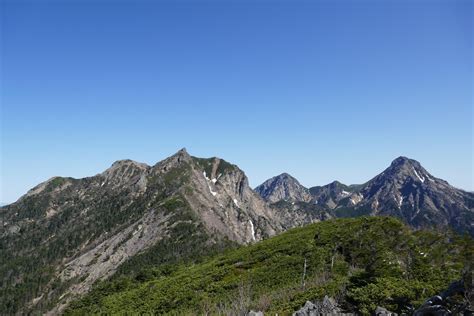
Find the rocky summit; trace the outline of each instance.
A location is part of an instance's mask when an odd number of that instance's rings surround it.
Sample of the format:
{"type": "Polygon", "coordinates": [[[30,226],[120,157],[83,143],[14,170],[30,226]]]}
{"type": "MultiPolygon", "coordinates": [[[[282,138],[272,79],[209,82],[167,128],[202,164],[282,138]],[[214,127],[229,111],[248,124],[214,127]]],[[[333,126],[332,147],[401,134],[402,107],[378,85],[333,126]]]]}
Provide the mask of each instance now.
{"type": "Polygon", "coordinates": [[[295,178],[285,172],[266,181],[254,189],[263,198],[267,201],[272,203],[277,202],[281,200],[292,201],[298,201],[309,202],[311,199],[311,195],[308,189],[299,183],[295,178]]]}

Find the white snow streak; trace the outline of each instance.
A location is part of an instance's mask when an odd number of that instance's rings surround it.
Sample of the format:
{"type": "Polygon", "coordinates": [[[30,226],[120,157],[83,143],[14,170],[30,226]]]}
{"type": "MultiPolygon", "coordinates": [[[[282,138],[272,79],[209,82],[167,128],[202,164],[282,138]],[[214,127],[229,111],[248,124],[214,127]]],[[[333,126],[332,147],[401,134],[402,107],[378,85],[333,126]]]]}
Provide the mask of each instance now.
{"type": "Polygon", "coordinates": [[[217,192],[214,192],[211,187],[210,183],[208,183],[208,187],[210,192],[213,196],[215,196],[217,195],[217,192]]]}
{"type": "Polygon", "coordinates": [[[212,189],[210,185],[208,184],[209,189],[211,194],[214,196],[218,195],[217,194],[217,192],[212,191],[212,189]]]}
{"type": "Polygon", "coordinates": [[[413,169],[413,170],[415,174],[421,182],[423,182],[426,180],[424,178],[420,176],[414,168],[413,169]]]}
{"type": "Polygon", "coordinates": [[[398,202],[399,206],[399,208],[401,208],[404,198],[403,196],[400,196],[400,198],[398,202]]]}
{"type": "Polygon", "coordinates": [[[218,181],[215,179],[210,180],[207,176],[206,172],[204,170],[203,175],[207,181],[210,181],[206,184],[208,184],[208,186],[210,193],[214,196],[218,195],[216,194],[218,193],[213,191],[211,186],[209,182],[212,182],[214,184],[218,181]]]}
{"type": "Polygon", "coordinates": [[[255,236],[255,232],[254,225],[252,221],[252,220],[249,219],[249,221],[251,229],[252,240],[254,241],[256,240],[255,236]]]}
{"type": "Polygon", "coordinates": [[[239,205],[237,199],[234,198],[233,201],[236,206],[239,207],[239,205]]]}

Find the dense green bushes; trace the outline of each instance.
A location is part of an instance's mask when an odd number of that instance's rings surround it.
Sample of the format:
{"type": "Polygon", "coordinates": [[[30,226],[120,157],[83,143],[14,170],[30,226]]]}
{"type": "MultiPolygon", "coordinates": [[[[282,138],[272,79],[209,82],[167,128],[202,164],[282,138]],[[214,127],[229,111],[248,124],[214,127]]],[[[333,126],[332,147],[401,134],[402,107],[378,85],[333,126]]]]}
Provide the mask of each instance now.
{"type": "Polygon", "coordinates": [[[363,217],[355,219],[340,219],[323,222],[292,230],[270,239],[250,246],[244,246],[209,259],[200,264],[173,266],[161,266],[144,270],[133,279],[119,278],[103,283],[82,300],[72,304],[66,314],[137,312],[170,313],[224,313],[229,310],[235,311],[253,309],[282,314],[288,314],[302,306],[306,300],[313,300],[327,295],[335,297],[344,307],[368,314],[380,305],[399,312],[408,310],[411,305],[417,306],[426,298],[446,287],[451,281],[460,278],[463,267],[472,261],[473,239],[456,236],[450,232],[440,233],[425,231],[413,232],[396,219],[385,217],[363,217]],[[303,267],[305,260],[307,264],[306,274],[303,282],[303,267]]]}

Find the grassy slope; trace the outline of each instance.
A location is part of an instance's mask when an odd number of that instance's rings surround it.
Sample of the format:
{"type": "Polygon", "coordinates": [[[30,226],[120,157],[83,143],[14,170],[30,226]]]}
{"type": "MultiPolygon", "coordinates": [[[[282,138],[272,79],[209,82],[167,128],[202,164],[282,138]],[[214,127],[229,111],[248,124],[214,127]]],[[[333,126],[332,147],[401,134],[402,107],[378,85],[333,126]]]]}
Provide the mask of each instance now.
{"type": "Polygon", "coordinates": [[[229,311],[245,311],[251,308],[279,314],[289,314],[303,305],[306,300],[313,300],[326,295],[334,296],[349,309],[355,309],[365,314],[370,313],[378,304],[399,312],[407,309],[410,304],[418,305],[427,297],[446,287],[451,281],[459,278],[464,264],[472,261],[473,239],[457,237],[448,232],[442,234],[424,231],[413,232],[396,219],[385,217],[362,218],[332,220],[294,229],[275,237],[250,246],[241,247],[211,258],[200,264],[174,266],[146,271],[150,277],[143,279],[119,279],[103,283],[83,299],[72,304],[66,314],[144,312],[180,314],[209,312],[219,314],[229,311]],[[305,286],[302,286],[302,275],[305,258],[307,263],[305,286]]]}

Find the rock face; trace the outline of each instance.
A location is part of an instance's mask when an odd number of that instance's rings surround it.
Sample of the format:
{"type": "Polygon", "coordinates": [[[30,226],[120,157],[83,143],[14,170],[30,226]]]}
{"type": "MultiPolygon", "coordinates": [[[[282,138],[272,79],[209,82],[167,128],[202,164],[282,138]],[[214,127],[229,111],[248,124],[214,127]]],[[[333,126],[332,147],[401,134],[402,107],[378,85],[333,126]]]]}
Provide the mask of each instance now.
{"type": "MultiPolygon", "coordinates": [[[[386,215],[398,217],[415,228],[451,227],[460,232],[467,232],[474,237],[474,194],[452,187],[445,181],[433,176],[421,166],[420,162],[404,157],[399,157],[393,161],[389,167],[380,174],[364,184],[347,186],[336,181],[328,185],[309,188],[311,198],[295,194],[291,195],[292,199],[307,204],[307,208],[313,208],[317,205],[329,211],[329,216],[336,217],[348,217],[366,215],[386,215]]],[[[285,200],[290,196],[283,194],[285,186],[273,178],[260,185],[258,191],[263,198],[275,203],[278,199],[285,200]]],[[[295,179],[292,183],[297,183],[295,179]]]]}
{"type": "Polygon", "coordinates": [[[301,309],[292,314],[295,316],[309,316],[330,315],[344,315],[349,316],[355,314],[349,313],[343,313],[339,307],[334,299],[325,296],[323,300],[314,302],[308,301],[305,304],[301,309]]]}
{"type": "Polygon", "coordinates": [[[187,186],[193,188],[192,192],[183,192],[183,196],[189,204],[199,215],[209,230],[216,231],[232,240],[242,243],[250,243],[272,235],[282,230],[281,221],[259,196],[249,186],[247,177],[238,167],[218,158],[203,159],[192,157],[189,162],[192,167],[189,171],[190,175],[187,186]]]}
{"type": "Polygon", "coordinates": [[[287,173],[283,173],[266,181],[257,187],[256,186],[255,190],[262,198],[271,203],[274,203],[282,200],[291,201],[300,201],[307,202],[311,201],[311,195],[308,189],[303,186],[294,178],[287,173]]]}
{"type": "Polygon", "coordinates": [[[398,316],[398,314],[387,310],[387,309],[384,308],[379,306],[379,307],[376,308],[375,313],[376,316],[398,316]]]}
{"type": "Polygon", "coordinates": [[[166,251],[163,256],[177,256],[193,247],[198,247],[196,253],[229,241],[241,244],[253,243],[283,230],[282,219],[249,187],[247,177],[238,167],[218,158],[203,159],[192,157],[183,149],[172,156],[152,166],[128,160],[117,161],[109,169],[95,176],[81,179],[55,177],[35,187],[15,203],[0,208],[1,215],[0,220],[0,274],[3,278],[1,305],[8,306],[8,312],[49,311],[53,314],[59,313],[74,296],[87,292],[94,282],[111,276],[124,264],[138,256],[145,256],[148,250],[161,243],[166,251]],[[14,291],[19,285],[25,287],[23,295],[20,290],[14,291]]]}

